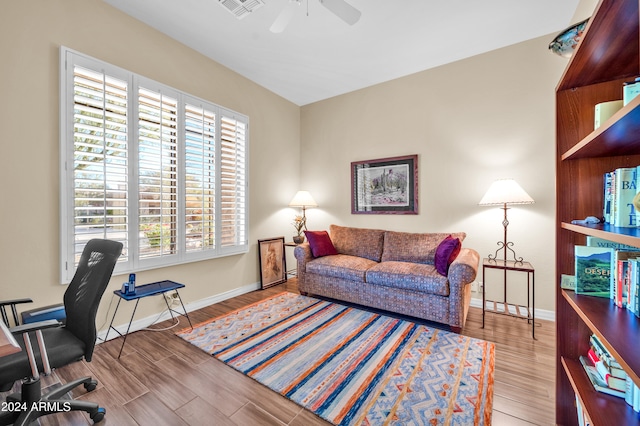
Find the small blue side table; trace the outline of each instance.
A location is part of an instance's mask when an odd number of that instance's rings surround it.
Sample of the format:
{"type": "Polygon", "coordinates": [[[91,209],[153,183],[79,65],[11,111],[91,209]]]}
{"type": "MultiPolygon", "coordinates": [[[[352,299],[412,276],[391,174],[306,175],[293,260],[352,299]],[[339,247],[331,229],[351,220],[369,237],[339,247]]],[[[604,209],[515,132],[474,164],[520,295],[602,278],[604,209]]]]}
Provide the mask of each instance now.
{"type": "Polygon", "coordinates": [[[118,357],[119,359],[125,344],[127,336],[129,332],[140,299],[147,297],[166,293],[175,290],[182,308],[182,312],[177,311],[172,308],[164,297],[163,297],[172,318],[175,319],[174,314],[185,316],[193,330],[193,326],[186,310],[179,294],[178,289],[186,287],[183,284],[168,280],[161,281],[142,285],[135,287],[135,292],[128,294],[124,293],[120,290],[115,290],[114,294],[119,297],[118,302],[111,321],[109,328],[105,337],[106,342],[111,328],[122,337],[124,338],[118,357]],[[113,327],[113,323],[120,304],[121,300],[130,301],[135,300],[136,303],[125,334],[120,333],[117,329],[113,327]]]}

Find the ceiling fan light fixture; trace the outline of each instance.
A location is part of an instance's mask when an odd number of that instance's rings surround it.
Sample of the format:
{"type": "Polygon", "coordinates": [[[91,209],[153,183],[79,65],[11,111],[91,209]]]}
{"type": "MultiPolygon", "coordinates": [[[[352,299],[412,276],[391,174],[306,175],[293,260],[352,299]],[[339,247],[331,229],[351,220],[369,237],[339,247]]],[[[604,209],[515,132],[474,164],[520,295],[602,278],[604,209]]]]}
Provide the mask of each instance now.
{"type": "MultiPolygon", "coordinates": [[[[361,16],[361,12],[349,4],[344,0],[318,0],[322,5],[332,13],[349,25],[353,25],[358,22],[361,16]]],[[[302,0],[289,0],[288,4],[280,13],[270,28],[271,33],[282,33],[291,20],[294,14],[294,9],[293,5],[300,5],[302,0]]],[[[307,16],[309,16],[308,5],[308,0],[307,1],[307,16]]]]}
{"type": "Polygon", "coordinates": [[[245,17],[255,10],[261,7],[265,4],[263,0],[218,0],[218,3],[221,5],[238,19],[241,19],[245,17]]]}
{"type": "Polygon", "coordinates": [[[361,12],[357,9],[352,6],[344,0],[319,0],[322,5],[345,22],[349,25],[353,25],[358,22],[361,16],[361,12]]]}

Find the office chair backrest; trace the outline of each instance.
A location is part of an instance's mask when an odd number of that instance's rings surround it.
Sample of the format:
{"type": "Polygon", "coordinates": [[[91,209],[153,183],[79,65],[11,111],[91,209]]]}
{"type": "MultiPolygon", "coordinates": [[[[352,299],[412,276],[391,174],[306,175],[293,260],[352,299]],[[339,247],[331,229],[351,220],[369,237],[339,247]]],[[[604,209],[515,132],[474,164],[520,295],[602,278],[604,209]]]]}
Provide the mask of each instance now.
{"type": "Polygon", "coordinates": [[[81,256],[76,272],[64,295],[64,302],[66,314],[66,328],[85,343],[85,359],[90,362],[97,337],[95,321],[98,307],[102,296],[111,278],[113,270],[122,251],[122,243],[109,240],[91,239],[86,245],[81,256]]]}

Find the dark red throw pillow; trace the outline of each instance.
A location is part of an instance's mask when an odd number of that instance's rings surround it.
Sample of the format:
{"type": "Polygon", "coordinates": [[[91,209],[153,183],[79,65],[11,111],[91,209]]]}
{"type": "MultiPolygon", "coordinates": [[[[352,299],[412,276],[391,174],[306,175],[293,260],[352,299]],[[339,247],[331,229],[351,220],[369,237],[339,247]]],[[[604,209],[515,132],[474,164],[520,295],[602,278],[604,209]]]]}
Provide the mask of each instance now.
{"type": "Polygon", "coordinates": [[[309,243],[311,250],[312,254],[315,258],[330,255],[334,255],[338,254],[331,240],[327,231],[304,231],[306,237],[309,243]]]}
{"type": "Polygon", "coordinates": [[[440,243],[436,250],[435,259],[435,267],[438,273],[444,276],[447,276],[449,267],[461,251],[461,244],[460,240],[449,235],[440,243]]]}

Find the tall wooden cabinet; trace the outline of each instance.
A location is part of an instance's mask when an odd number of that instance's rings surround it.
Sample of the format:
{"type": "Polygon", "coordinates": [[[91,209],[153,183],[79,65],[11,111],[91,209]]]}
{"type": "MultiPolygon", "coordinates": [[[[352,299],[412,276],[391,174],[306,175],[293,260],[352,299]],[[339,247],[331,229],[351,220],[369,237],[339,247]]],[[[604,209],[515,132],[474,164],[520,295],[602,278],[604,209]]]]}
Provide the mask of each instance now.
{"type": "Polygon", "coordinates": [[[616,228],[605,225],[580,226],[571,224],[572,219],[583,219],[588,216],[602,216],[603,200],[603,173],[622,167],[640,166],[640,96],[633,100],[594,132],[594,106],[601,102],[622,99],[623,82],[629,81],[640,74],[639,0],[601,0],[589,24],[556,89],[557,123],[557,230],[556,273],[557,341],[556,422],[561,425],[577,425],[576,395],[595,426],[639,424],[638,416],[624,400],[596,392],[589,381],[579,361],[579,356],[587,354],[590,334],[595,333],[617,359],[636,384],[640,387],[640,320],[626,310],[617,308],[607,299],[579,295],[560,289],[560,278],[562,274],[574,275],[574,245],[585,245],[587,235],[640,247],[640,229],[616,228]]]}

